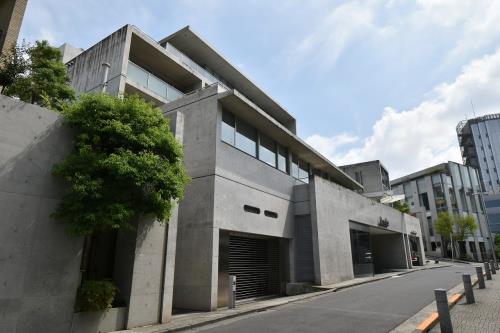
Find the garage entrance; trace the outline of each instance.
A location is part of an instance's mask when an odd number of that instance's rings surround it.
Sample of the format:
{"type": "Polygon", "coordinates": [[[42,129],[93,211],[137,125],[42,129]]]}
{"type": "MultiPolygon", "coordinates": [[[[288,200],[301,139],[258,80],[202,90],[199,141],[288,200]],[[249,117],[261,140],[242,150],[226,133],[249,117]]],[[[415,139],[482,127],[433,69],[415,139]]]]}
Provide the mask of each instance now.
{"type": "Polygon", "coordinates": [[[281,263],[280,239],[271,237],[262,237],[255,235],[244,234],[221,231],[219,253],[219,280],[218,303],[219,307],[227,305],[228,279],[229,275],[236,275],[236,301],[267,296],[279,295],[281,290],[281,263]]]}

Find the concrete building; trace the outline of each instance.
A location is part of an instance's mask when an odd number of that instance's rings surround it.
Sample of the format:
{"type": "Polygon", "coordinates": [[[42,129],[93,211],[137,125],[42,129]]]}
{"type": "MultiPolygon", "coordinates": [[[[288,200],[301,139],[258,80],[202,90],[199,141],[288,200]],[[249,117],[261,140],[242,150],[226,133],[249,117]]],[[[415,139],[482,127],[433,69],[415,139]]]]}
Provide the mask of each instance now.
{"type": "Polygon", "coordinates": [[[485,192],[484,200],[488,215],[491,232],[500,233],[500,177],[498,171],[498,163],[500,163],[500,114],[491,114],[467,120],[461,121],[456,128],[458,139],[462,154],[464,164],[476,168],[479,172],[480,180],[485,192]]]}
{"type": "Polygon", "coordinates": [[[357,191],[367,197],[376,198],[381,198],[392,194],[389,178],[389,173],[383,164],[378,159],[373,161],[370,161],[340,166],[339,168],[352,178],[362,185],[363,189],[357,191]]]}
{"type": "Polygon", "coordinates": [[[442,244],[441,236],[436,233],[434,225],[439,212],[447,212],[451,214],[472,215],[475,219],[479,226],[475,235],[469,237],[463,242],[459,242],[461,252],[466,254],[476,261],[482,261],[491,256],[491,241],[487,223],[480,197],[482,190],[478,174],[476,169],[453,162],[448,162],[431,167],[391,181],[391,185],[394,193],[405,195],[405,199],[411,210],[420,220],[425,251],[428,255],[439,256],[451,256],[451,249],[445,249],[442,244]]]}
{"type": "Polygon", "coordinates": [[[27,0],[2,0],[0,3],[0,53],[4,52],[4,51],[9,49],[16,44],[24,15],[27,4],[27,0]]]}
{"type": "MultiPolygon", "coordinates": [[[[212,47],[187,26],[157,43],[135,27],[127,25],[69,61],[67,65],[73,86],[80,93],[105,90],[114,95],[137,94],[158,105],[166,117],[170,119],[172,130],[183,145],[185,166],[192,179],[168,227],[146,221],[137,221],[137,233],[121,232],[114,236],[115,242],[105,242],[108,252],[99,255],[115,258],[115,263],[108,273],[120,287],[123,309],[112,318],[114,322],[128,328],[168,321],[172,308],[211,311],[227,305],[229,274],[237,277],[236,297],[238,301],[287,294],[308,284],[325,285],[388,270],[412,267],[411,254],[418,251],[421,265],[425,262],[419,219],[355,193],[364,188],[297,136],[295,118],[232,65],[212,47]]],[[[53,320],[47,317],[43,331],[57,331],[53,320]]],[[[75,326],[89,328],[85,332],[97,332],[96,324],[75,326]]],[[[81,314],[73,314],[77,319],[66,318],[65,323],[83,319],[81,314]]],[[[65,234],[49,234],[54,243],[65,234]]],[[[16,312],[12,312],[11,322],[20,322],[16,312]]],[[[60,291],[70,295],[71,284],[60,291]]],[[[11,226],[18,221],[8,220],[4,225],[11,226]]],[[[52,295],[57,296],[59,291],[53,290],[52,295]]]]}

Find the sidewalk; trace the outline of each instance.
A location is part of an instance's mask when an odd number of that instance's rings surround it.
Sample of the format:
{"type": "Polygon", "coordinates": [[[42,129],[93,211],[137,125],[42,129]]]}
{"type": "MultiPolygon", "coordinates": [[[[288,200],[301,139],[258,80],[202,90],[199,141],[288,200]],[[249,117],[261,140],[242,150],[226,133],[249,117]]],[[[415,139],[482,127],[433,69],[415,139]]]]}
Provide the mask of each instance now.
{"type": "MultiPolygon", "coordinates": [[[[475,304],[467,305],[463,297],[451,311],[451,316],[454,333],[500,333],[500,271],[499,270],[496,275],[492,275],[493,280],[486,280],[486,289],[477,289],[477,285],[474,289],[475,304]]],[[[436,333],[440,332],[439,323],[430,332],[436,333]]]]}
{"type": "Polygon", "coordinates": [[[174,315],[171,322],[164,324],[160,324],[141,327],[128,330],[117,331],[114,333],[157,333],[181,331],[211,324],[236,317],[263,311],[287,304],[304,300],[340,290],[345,288],[399,276],[421,270],[431,269],[451,266],[447,263],[442,263],[436,264],[432,262],[424,266],[417,266],[413,269],[403,269],[387,273],[379,274],[372,277],[358,278],[331,285],[323,286],[315,286],[322,291],[292,296],[282,297],[241,304],[237,304],[236,309],[229,309],[225,308],[211,312],[192,312],[174,315]]]}

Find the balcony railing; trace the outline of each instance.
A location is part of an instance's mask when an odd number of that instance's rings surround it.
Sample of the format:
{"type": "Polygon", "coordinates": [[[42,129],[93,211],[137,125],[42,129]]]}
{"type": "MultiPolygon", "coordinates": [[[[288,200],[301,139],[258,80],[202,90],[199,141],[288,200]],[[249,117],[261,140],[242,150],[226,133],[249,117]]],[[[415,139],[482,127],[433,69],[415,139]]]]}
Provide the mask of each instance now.
{"type": "Polygon", "coordinates": [[[176,48],[169,43],[166,43],[165,49],[180,59],[182,62],[193,70],[199,73],[211,84],[215,83],[219,83],[225,90],[230,90],[227,85],[223,81],[223,80],[214,75],[204,68],[199,65],[176,48]]]}
{"type": "Polygon", "coordinates": [[[130,61],[129,60],[127,75],[128,79],[161,96],[169,101],[173,101],[185,95],[180,91],[175,88],[142,68],[130,61]]]}

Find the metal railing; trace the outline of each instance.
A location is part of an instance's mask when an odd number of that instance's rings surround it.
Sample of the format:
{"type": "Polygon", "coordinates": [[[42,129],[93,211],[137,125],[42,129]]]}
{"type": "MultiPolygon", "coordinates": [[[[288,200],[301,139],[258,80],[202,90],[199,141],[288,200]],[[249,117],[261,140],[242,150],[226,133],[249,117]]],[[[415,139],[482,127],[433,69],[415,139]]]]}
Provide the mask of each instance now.
{"type": "Polygon", "coordinates": [[[127,77],[132,81],[161,96],[169,101],[173,101],[185,95],[183,93],[169,84],[158,78],[149,72],[130,61],[128,63],[127,77]]]}

